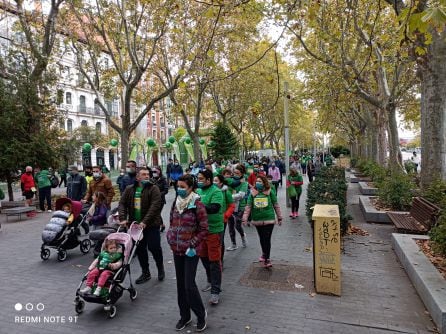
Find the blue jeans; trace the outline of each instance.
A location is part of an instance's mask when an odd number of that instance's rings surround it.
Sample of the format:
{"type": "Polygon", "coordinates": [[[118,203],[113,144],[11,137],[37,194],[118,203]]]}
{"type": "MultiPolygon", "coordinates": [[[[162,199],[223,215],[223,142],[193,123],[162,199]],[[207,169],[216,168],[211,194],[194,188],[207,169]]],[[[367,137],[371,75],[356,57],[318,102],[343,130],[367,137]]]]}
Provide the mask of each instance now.
{"type": "Polygon", "coordinates": [[[39,188],[39,202],[40,210],[44,211],[45,209],[44,203],[46,198],[47,206],[47,210],[51,210],[52,209],[51,202],[51,186],[46,186],[48,187],[39,188]]]}

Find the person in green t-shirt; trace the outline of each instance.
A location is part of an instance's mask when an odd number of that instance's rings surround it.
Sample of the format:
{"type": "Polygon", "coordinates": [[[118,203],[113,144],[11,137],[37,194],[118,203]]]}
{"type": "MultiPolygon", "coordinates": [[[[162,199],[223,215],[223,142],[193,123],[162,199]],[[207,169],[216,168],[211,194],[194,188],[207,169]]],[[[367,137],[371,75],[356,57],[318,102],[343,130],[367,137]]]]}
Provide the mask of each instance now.
{"type": "Polygon", "coordinates": [[[39,195],[39,206],[40,210],[37,212],[41,212],[45,211],[45,201],[46,199],[47,206],[47,210],[48,212],[52,212],[51,198],[51,183],[50,179],[51,175],[48,170],[45,169],[38,171],[35,176],[35,179],[38,187],[39,195]]]}
{"type": "Polygon", "coordinates": [[[271,187],[266,177],[262,175],[258,175],[256,179],[255,188],[251,189],[251,190],[243,216],[242,220],[244,225],[246,225],[248,220],[249,215],[251,215],[251,222],[256,228],[259,236],[262,254],[259,260],[264,267],[268,268],[272,266],[270,258],[271,244],[271,238],[273,230],[275,224],[281,225],[282,221],[282,216],[280,207],[277,201],[277,197],[275,193],[271,191],[271,187]]]}
{"type": "Polygon", "coordinates": [[[294,168],[290,168],[290,173],[287,180],[287,190],[288,196],[291,201],[291,210],[290,217],[293,219],[297,218],[299,214],[298,212],[299,208],[299,204],[300,196],[302,192],[303,178],[301,174],[294,168]]]}
{"type": "Polygon", "coordinates": [[[206,169],[198,173],[197,180],[197,193],[200,197],[201,201],[205,206],[208,217],[208,225],[209,233],[206,240],[203,244],[200,256],[206,271],[208,282],[211,286],[211,297],[209,302],[214,305],[219,304],[219,297],[221,290],[221,280],[222,276],[221,261],[221,235],[224,230],[224,219],[223,212],[224,200],[222,191],[218,187],[213,184],[213,175],[212,171],[206,169]]]}
{"type": "Polygon", "coordinates": [[[221,261],[223,262],[225,247],[224,240],[226,228],[229,218],[233,218],[233,214],[235,206],[232,196],[232,189],[225,184],[226,182],[225,178],[221,175],[216,175],[213,180],[214,185],[218,187],[222,191],[223,195],[223,206],[224,226],[224,230],[221,234],[221,261]]]}
{"type": "Polygon", "coordinates": [[[238,231],[241,237],[242,243],[242,247],[245,248],[247,244],[246,234],[242,226],[242,217],[246,204],[246,200],[248,196],[249,192],[248,182],[247,182],[245,177],[246,171],[245,167],[240,164],[234,168],[232,180],[227,181],[231,188],[233,189],[232,193],[232,197],[235,205],[234,214],[228,221],[229,234],[231,239],[232,245],[226,249],[229,251],[235,251],[238,247],[236,241],[236,230],[238,231]]]}

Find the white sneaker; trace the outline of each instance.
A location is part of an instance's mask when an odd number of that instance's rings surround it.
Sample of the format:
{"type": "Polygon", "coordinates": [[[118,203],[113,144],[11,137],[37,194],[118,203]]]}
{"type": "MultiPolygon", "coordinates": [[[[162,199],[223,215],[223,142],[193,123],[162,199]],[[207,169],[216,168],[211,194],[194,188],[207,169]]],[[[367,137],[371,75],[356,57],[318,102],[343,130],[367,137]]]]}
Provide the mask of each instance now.
{"type": "Polygon", "coordinates": [[[228,250],[226,251],[233,251],[239,248],[238,247],[236,244],[234,244],[226,249],[228,250]]]}
{"type": "Polygon", "coordinates": [[[245,235],[242,239],[242,247],[245,248],[247,247],[247,242],[246,233],[245,235]]]}
{"type": "Polygon", "coordinates": [[[100,296],[101,288],[102,287],[97,287],[95,290],[94,295],[96,296],[100,296]]]}
{"type": "Polygon", "coordinates": [[[79,291],[79,292],[83,294],[90,293],[91,291],[91,287],[85,286],[87,287],[85,287],[79,291]]]}
{"type": "Polygon", "coordinates": [[[51,210],[47,210],[48,213],[51,213],[53,211],[51,210]]]}

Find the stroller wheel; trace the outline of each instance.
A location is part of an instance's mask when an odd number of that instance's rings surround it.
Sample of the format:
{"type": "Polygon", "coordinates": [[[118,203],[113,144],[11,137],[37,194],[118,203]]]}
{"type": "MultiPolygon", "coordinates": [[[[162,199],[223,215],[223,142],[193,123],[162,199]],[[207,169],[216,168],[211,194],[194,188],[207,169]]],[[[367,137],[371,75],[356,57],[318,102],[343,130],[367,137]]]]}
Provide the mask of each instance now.
{"type": "Polygon", "coordinates": [[[81,314],[83,311],[85,307],[85,302],[81,300],[77,301],[79,302],[76,302],[75,306],[75,310],[77,314],[81,314]]]}
{"type": "Polygon", "coordinates": [[[114,318],[116,316],[117,310],[116,306],[112,305],[111,305],[109,310],[108,313],[108,317],[110,318],[114,318]]]}
{"type": "Polygon", "coordinates": [[[65,261],[67,257],[67,253],[66,250],[59,250],[58,255],[58,260],[62,262],[63,261],[65,261]]]}
{"type": "Polygon", "coordinates": [[[45,261],[46,259],[47,261],[50,255],[50,250],[48,249],[42,249],[40,255],[41,259],[45,261]]]}
{"type": "Polygon", "coordinates": [[[128,290],[130,294],[130,298],[132,301],[136,299],[137,295],[137,290],[133,288],[129,288],[128,290]]]}
{"type": "Polygon", "coordinates": [[[91,246],[91,241],[89,239],[85,239],[81,241],[80,245],[80,249],[83,254],[87,254],[90,250],[91,246]]]}

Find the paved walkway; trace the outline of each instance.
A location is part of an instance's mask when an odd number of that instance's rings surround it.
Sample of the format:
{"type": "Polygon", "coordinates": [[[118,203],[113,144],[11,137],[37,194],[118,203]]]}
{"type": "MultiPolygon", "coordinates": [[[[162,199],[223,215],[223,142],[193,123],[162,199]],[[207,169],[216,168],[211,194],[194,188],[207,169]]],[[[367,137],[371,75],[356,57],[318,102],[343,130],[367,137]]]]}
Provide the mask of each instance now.
{"type": "MultiPolygon", "coordinates": [[[[357,203],[358,185],[349,184],[349,211],[354,218],[354,224],[368,231],[370,236],[348,236],[344,239],[345,253],[342,257],[342,297],[317,295],[313,296],[304,291],[278,291],[250,287],[240,284],[240,280],[261,253],[255,228],[247,228],[249,247],[226,253],[221,302],[217,307],[208,307],[208,333],[263,333],[267,334],[300,333],[430,333],[434,327],[422,303],[396,258],[390,244],[391,226],[365,224],[357,203]]],[[[40,261],[41,232],[50,215],[43,213],[34,218],[18,222],[12,219],[6,224],[4,215],[0,216],[2,227],[0,231],[0,293],[2,297],[0,305],[0,333],[175,333],[174,326],[179,317],[176,301],[175,275],[171,256],[163,234],[162,238],[167,276],[163,283],[154,279],[138,288],[138,298],[132,303],[127,293],[117,302],[118,313],[115,319],[107,319],[100,305],[87,304],[84,313],[76,318],[73,302],[75,289],[92,258],[91,254],[82,256],[77,248],[69,251],[67,260],[60,264],[53,253],[47,262],[40,261]],[[13,308],[17,303],[34,305],[33,311],[17,311],[13,308]],[[40,312],[34,309],[38,303],[44,304],[44,310],[40,312]],[[40,320],[40,323],[22,323],[28,320],[40,320]],[[43,323],[47,319],[54,323],[43,323]],[[21,316],[34,318],[16,318],[21,316]]],[[[307,251],[311,244],[311,229],[303,214],[296,222],[286,218],[283,226],[275,229],[273,236],[272,262],[312,268],[312,253],[307,251]]],[[[204,271],[200,264],[197,280],[200,288],[205,285],[204,271]]],[[[136,259],[133,265],[135,278],[141,272],[136,259]]],[[[284,203],[285,189],[279,189],[279,200],[284,203]]],[[[301,199],[301,213],[305,210],[305,192],[301,199]]],[[[162,215],[167,219],[168,211],[166,207],[162,215]]],[[[170,204],[173,196],[171,191],[168,198],[170,204]]],[[[152,260],[152,273],[156,275],[152,260]]],[[[206,301],[209,295],[202,293],[206,301]]]]}

